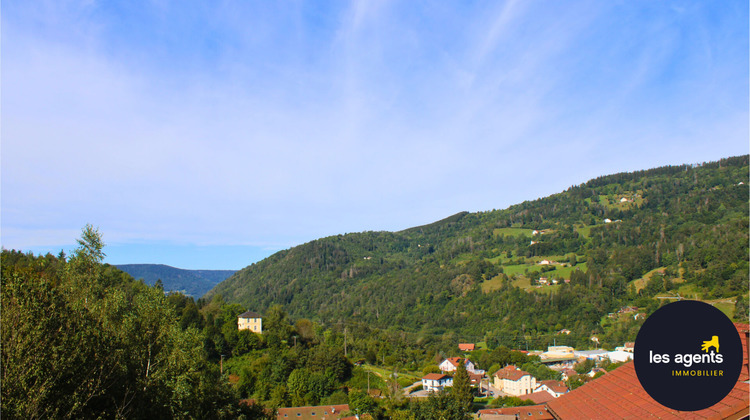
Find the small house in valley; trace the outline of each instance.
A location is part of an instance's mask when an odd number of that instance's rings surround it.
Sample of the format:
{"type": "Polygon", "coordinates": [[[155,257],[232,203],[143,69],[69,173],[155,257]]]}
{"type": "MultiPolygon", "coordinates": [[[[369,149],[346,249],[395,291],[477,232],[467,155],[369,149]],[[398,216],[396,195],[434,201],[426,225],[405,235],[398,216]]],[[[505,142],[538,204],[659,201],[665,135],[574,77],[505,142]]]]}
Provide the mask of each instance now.
{"type": "Polygon", "coordinates": [[[484,370],[476,369],[475,365],[467,358],[453,357],[444,360],[439,366],[440,370],[445,373],[451,372],[455,372],[460,363],[463,363],[465,367],[467,372],[477,374],[482,374],[486,372],[484,370]]]}
{"type": "Polygon", "coordinates": [[[422,379],[422,386],[424,390],[429,391],[440,391],[447,387],[453,387],[453,379],[450,375],[432,373],[425,375],[422,379]]]}
{"type": "Polygon", "coordinates": [[[458,346],[460,351],[466,352],[470,352],[475,350],[475,344],[473,343],[459,343],[459,345],[458,346]]]}
{"type": "Polygon", "coordinates": [[[540,382],[538,386],[534,391],[536,392],[545,391],[551,395],[552,397],[557,398],[566,393],[569,392],[569,389],[565,383],[559,381],[553,380],[546,380],[540,382]]]}

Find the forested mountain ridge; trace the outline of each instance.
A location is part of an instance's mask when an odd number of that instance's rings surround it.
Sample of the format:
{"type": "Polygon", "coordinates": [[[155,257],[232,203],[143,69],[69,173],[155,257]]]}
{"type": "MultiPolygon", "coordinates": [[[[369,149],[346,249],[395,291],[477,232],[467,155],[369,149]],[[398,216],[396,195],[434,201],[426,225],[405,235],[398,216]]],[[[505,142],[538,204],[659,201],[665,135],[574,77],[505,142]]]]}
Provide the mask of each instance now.
{"type": "Polygon", "coordinates": [[[574,332],[563,338],[573,344],[586,342],[593,333],[615,343],[634,338],[641,321],[613,322],[606,316],[629,304],[648,314],[667,300],[654,297],[679,294],[706,300],[721,299],[738,306],[737,319],[746,316],[748,265],[748,155],[697,165],[680,165],[599,177],[558,194],[498,210],[475,213],[462,212],[438,222],[397,232],[367,232],[327,237],[279,252],[238,272],[206,294],[207,298],[219,293],[227,300],[261,312],[274,304],[282,304],[292,317],[306,317],[323,323],[360,322],[374,327],[400,329],[426,334],[454,333],[461,337],[498,341],[517,348],[522,342],[542,345],[551,340],[555,331],[565,328],[574,332]],[[555,279],[559,284],[542,287],[555,279]]]}
{"type": "Polygon", "coordinates": [[[237,270],[194,270],[182,269],[160,264],[124,264],[115,266],[137,279],[143,279],[146,284],[153,285],[159,280],[161,280],[163,289],[168,292],[171,291],[179,291],[189,296],[193,296],[197,298],[203,295],[217,284],[234,274],[237,270]]]}

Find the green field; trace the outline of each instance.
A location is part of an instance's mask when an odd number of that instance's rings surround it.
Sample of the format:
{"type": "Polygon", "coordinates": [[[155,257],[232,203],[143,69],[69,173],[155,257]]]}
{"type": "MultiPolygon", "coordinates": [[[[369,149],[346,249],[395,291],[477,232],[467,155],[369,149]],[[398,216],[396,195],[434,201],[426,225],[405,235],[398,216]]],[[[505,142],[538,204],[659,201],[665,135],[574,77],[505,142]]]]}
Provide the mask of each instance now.
{"type": "MultiPolygon", "coordinates": [[[[531,285],[530,280],[526,275],[527,269],[529,272],[537,270],[541,272],[541,266],[535,262],[526,264],[510,265],[503,266],[503,271],[505,275],[510,276],[515,275],[516,277],[512,284],[520,288],[531,291],[546,293],[559,289],[560,285],[545,286],[540,288],[531,285]]],[[[555,270],[542,273],[541,277],[554,278],[559,280],[570,279],[571,273],[577,269],[585,272],[587,269],[586,263],[580,263],[575,266],[556,266],[555,270]]],[[[482,291],[485,293],[495,290],[500,289],[502,285],[502,277],[498,276],[482,283],[482,291]]],[[[534,260],[540,260],[543,258],[539,257],[534,260]]],[[[490,260],[497,260],[499,257],[490,260]]]]}
{"type": "Polygon", "coordinates": [[[590,237],[591,229],[594,226],[590,225],[586,225],[588,226],[584,226],[576,227],[575,230],[580,235],[587,239],[590,237]]]}
{"type": "Polygon", "coordinates": [[[504,235],[509,236],[516,236],[520,235],[524,236],[529,237],[533,236],[532,233],[534,229],[520,228],[515,228],[512,227],[508,228],[498,228],[493,230],[493,234],[496,236],[504,235]]]}
{"type": "Polygon", "coordinates": [[[717,302],[713,304],[713,306],[720,310],[731,319],[733,319],[735,310],[735,306],[734,302],[723,301],[721,302],[717,302]]]}

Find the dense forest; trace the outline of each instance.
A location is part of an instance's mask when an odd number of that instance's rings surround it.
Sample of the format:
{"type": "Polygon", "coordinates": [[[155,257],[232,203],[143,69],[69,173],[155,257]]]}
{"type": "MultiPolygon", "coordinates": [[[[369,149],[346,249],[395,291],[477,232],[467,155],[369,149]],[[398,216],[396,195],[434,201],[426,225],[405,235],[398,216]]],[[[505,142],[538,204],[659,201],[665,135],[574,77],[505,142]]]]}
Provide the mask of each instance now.
{"type": "Polygon", "coordinates": [[[634,306],[647,315],[668,300],[663,297],[682,296],[715,302],[738,321],[747,317],[748,241],[748,155],[697,165],[680,165],[600,177],[551,196],[515,205],[507,209],[475,213],[460,213],[435,223],[398,232],[365,232],[323,238],[277,253],[240,271],[208,292],[207,299],[219,294],[226,300],[260,312],[278,303],[293,317],[305,317],[328,326],[343,322],[417,334],[423,338],[451,333],[457,339],[503,344],[512,348],[543,347],[555,341],[580,347],[591,345],[589,338],[596,333],[605,347],[633,340],[642,321],[627,322],[607,316],[625,306],[634,306]],[[554,334],[563,328],[574,332],[563,337],[554,334]],[[542,287],[541,282],[554,280],[560,284],[542,287]]]}

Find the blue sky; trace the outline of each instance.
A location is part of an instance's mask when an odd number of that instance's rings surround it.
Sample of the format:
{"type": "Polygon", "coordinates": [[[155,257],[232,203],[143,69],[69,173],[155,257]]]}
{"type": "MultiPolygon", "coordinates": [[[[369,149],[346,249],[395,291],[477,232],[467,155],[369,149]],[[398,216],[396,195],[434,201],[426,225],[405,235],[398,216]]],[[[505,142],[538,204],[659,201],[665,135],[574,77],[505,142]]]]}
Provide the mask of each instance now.
{"type": "Polygon", "coordinates": [[[748,3],[744,1],[580,1],[432,2],[428,1],[286,2],[232,1],[2,1],[1,235],[2,247],[43,252],[71,249],[86,222],[98,227],[105,238],[108,263],[162,263],[182,268],[239,269],[274,252],[329,235],[370,230],[397,230],[428,223],[458,212],[490,210],[549,195],[601,175],[671,164],[695,163],[748,153],[748,3]]]}

